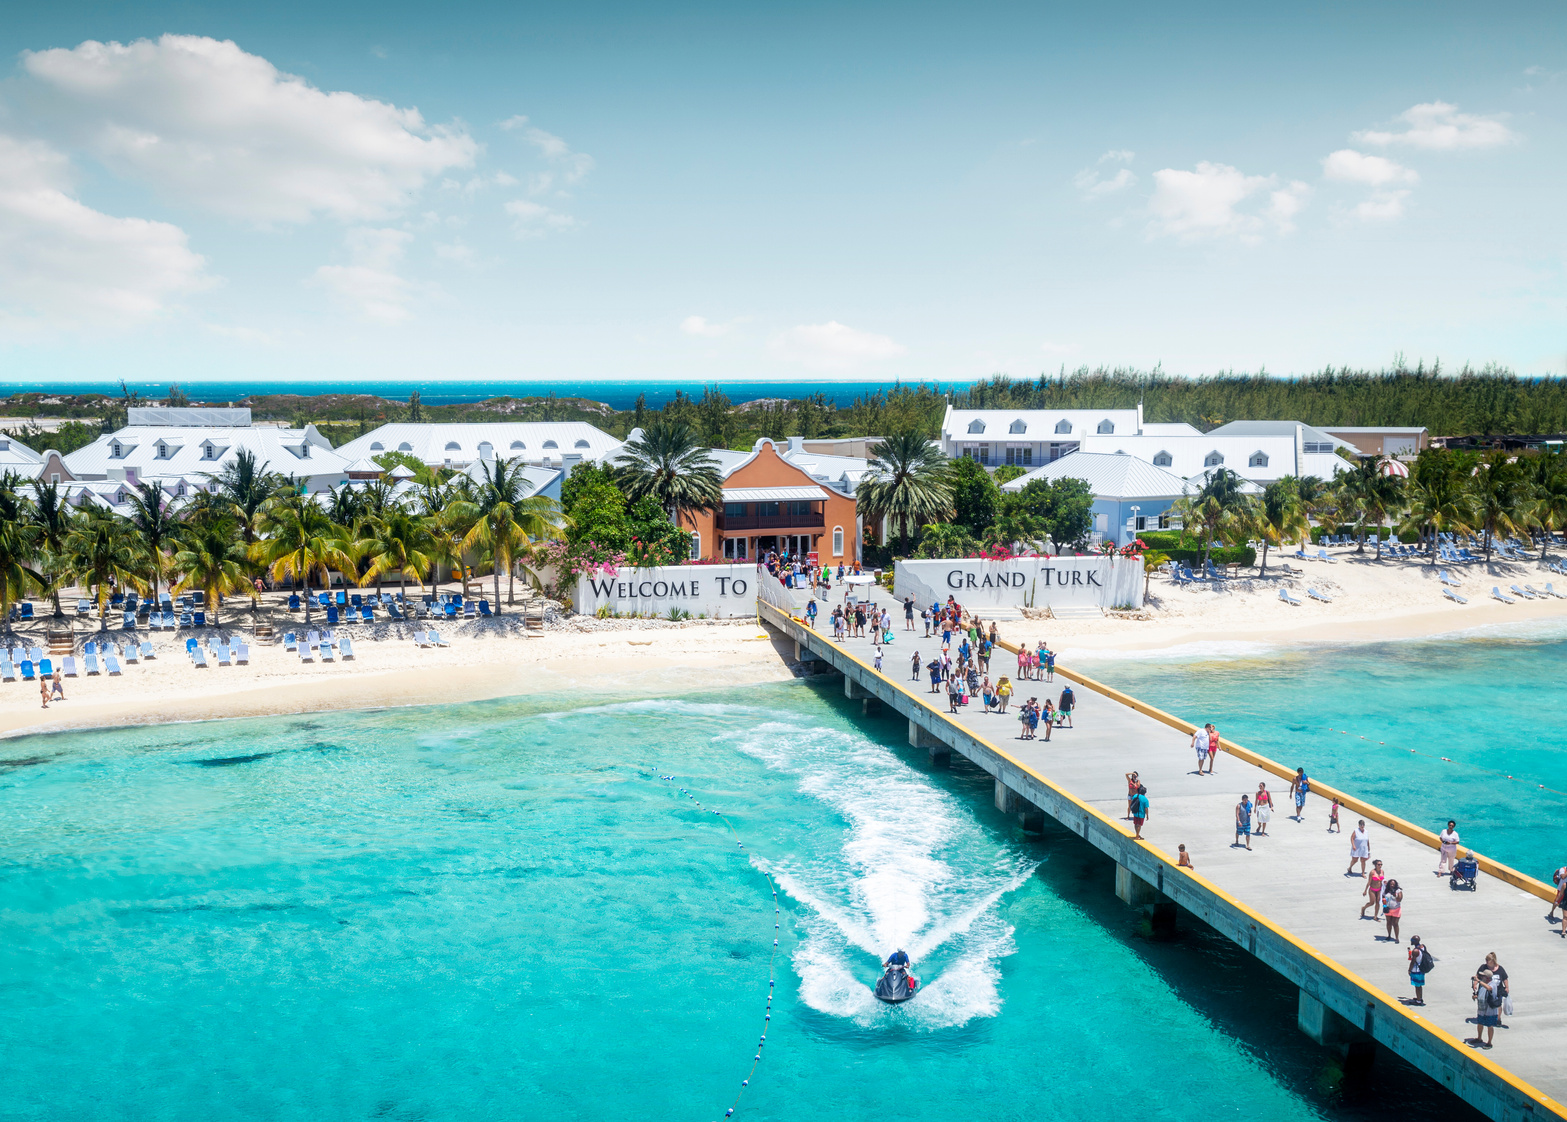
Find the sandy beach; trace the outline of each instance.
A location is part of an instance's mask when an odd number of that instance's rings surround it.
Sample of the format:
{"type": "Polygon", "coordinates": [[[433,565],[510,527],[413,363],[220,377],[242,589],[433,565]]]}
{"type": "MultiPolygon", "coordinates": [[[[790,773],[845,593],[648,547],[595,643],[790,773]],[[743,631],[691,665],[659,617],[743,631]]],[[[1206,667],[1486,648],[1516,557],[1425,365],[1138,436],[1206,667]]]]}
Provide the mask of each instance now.
{"type": "MultiPolygon", "coordinates": [[[[303,628],[302,613],[290,614],[270,595],[257,616],[245,604],[229,610],[219,636],[239,635],[252,646],[249,665],[193,667],[184,650],[189,632],[135,632],[153,643],[157,658],[124,667],[121,676],[97,675],[65,680],[66,701],[41,709],[35,683],[19,682],[0,685],[0,736],[66,729],[254,716],[337,709],[461,702],[516,695],[596,696],[659,696],[788,680],[798,673],[791,644],[763,634],[754,620],[669,622],[564,618],[541,633],[527,633],[518,614],[441,625],[448,647],[420,648],[411,638],[420,625],[385,621],[340,629],[353,638],[356,657],[349,661],[303,663],[279,643],[254,640],[255,623],[270,623],[278,634],[303,628]]],[[[1000,623],[1005,639],[1049,642],[1064,658],[1239,641],[1279,644],[1392,640],[1567,618],[1567,599],[1522,600],[1509,606],[1489,598],[1490,587],[1529,583],[1540,589],[1552,575],[1536,563],[1499,563],[1455,571],[1468,605],[1444,600],[1435,568],[1338,550],[1335,563],[1306,563],[1304,576],[1236,579],[1221,586],[1178,587],[1156,576],[1141,618],[1036,619],[1000,623]],[[1306,602],[1297,608],[1278,600],[1281,586],[1306,602]],[[1330,604],[1306,598],[1308,586],[1333,598],[1330,604]]],[[[46,619],[19,630],[12,642],[44,646],[46,619]]],[[[99,635],[86,620],[75,620],[77,650],[99,635]]],[[[106,637],[123,644],[126,634],[111,630],[106,637]]]]}

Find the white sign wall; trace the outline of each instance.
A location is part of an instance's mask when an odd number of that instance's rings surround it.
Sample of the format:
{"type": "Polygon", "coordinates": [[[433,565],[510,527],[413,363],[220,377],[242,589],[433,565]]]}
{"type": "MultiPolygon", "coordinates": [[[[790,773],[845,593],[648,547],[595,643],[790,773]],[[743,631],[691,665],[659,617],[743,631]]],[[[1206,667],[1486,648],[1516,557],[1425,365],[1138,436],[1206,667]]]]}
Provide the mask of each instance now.
{"type": "Polygon", "coordinates": [[[895,586],[898,599],[913,593],[918,604],[945,603],[949,594],[966,608],[986,608],[1143,606],[1144,577],[1140,558],[1096,557],[1013,558],[1006,560],[963,559],[899,560],[895,566],[895,586]]]}
{"type": "Polygon", "coordinates": [[[729,618],[755,615],[759,573],[754,563],[730,565],[688,565],[622,569],[612,576],[578,576],[573,605],[579,614],[591,615],[606,607],[620,614],[667,616],[673,607],[706,618],[729,618]]]}

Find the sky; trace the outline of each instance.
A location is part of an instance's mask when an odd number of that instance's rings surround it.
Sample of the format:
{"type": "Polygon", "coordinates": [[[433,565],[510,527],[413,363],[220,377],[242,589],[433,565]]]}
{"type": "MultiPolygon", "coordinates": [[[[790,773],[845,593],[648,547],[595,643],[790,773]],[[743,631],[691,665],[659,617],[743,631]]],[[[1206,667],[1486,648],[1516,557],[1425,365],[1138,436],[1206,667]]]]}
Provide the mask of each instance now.
{"type": "Polygon", "coordinates": [[[1567,20],[1559,4],[624,4],[96,3],[12,6],[0,28],[0,381],[343,379],[955,380],[1105,365],[1198,374],[1442,363],[1444,370],[1496,362],[1524,373],[1567,375],[1567,20]]]}

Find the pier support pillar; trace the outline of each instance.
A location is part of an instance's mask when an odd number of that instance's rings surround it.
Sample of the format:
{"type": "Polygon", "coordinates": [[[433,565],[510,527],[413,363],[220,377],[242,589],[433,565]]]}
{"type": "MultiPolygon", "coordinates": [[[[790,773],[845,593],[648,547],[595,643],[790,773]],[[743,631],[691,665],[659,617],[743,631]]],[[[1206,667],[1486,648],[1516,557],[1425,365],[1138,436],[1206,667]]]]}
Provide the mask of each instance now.
{"type": "Polygon", "coordinates": [[[859,685],[847,672],[844,676],[844,694],[847,699],[854,700],[859,700],[866,696],[865,692],[859,685]]]}
{"type": "Polygon", "coordinates": [[[1354,1024],[1305,991],[1299,990],[1297,1020],[1299,1029],[1315,1042],[1338,1052],[1346,1058],[1345,1073],[1360,1072],[1371,1066],[1375,1053],[1374,1039],[1360,1026],[1354,1024]]]}
{"type": "Polygon", "coordinates": [[[868,716],[881,713],[882,703],[880,699],[872,696],[865,695],[861,697],[862,703],[862,715],[868,716]]]}
{"type": "Polygon", "coordinates": [[[1017,811],[1020,800],[1020,796],[1008,787],[1001,778],[997,777],[994,785],[996,809],[1006,814],[1011,814],[1017,811]]]}
{"type": "Polygon", "coordinates": [[[951,748],[918,724],[911,718],[908,722],[908,739],[910,745],[917,748],[924,747],[929,750],[930,760],[933,765],[942,766],[949,765],[951,761],[951,748]]]}
{"type": "Polygon", "coordinates": [[[1157,905],[1159,901],[1159,894],[1156,888],[1124,866],[1117,864],[1115,870],[1115,889],[1117,897],[1127,904],[1138,907],[1146,905],[1157,905]]]}

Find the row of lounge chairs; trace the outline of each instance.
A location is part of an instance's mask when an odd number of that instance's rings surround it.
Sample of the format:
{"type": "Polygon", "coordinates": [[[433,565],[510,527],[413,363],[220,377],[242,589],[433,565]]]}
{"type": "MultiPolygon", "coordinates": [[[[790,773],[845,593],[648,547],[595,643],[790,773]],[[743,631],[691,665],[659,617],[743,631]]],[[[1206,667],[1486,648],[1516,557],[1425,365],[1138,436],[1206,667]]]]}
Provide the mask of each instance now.
{"type": "MultiPolygon", "coordinates": [[[[1294,596],[1286,589],[1281,588],[1279,598],[1283,602],[1295,606],[1305,605],[1305,601],[1294,596]]],[[[1310,599],[1325,603],[1333,603],[1333,598],[1320,592],[1314,588],[1307,587],[1307,595],[1310,599]]]]}
{"type": "MultiPolygon", "coordinates": [[[[1519,599],[1536,599],[1567,598],[1567,594],[1560,593],[1553,589],[1553,583],[1547,582],[1543,590],[1535,588],[1532,584],[1521,585],[1514,583],[1509,586],[1509,591],[1513,593],[1511,597],[1501,592],[1500,586],[1493,586],[1491,593],[1492,598],[1507,604],[1514,604],[1519,599]]],[[[1443,589],[1452,597],[1449,590],[1443,589]]]]}
{"type": "MultiPolygon", "coordinates": [[[[438,602],[431,598],[416,604],[406,604],[387,594],[377,603],[373,596],[361,603],[333,601],[323,592],[318,598],[329,626],[352,622],[373,623],[376,619],[375,612],[384,609],[389,619],[396,621],[434,616],[450,619],[490,618],[494,614],[487,599],[465,601],[455,597],[444,602],[438,602]]],[[[299,611],[304,603],[297,593],[289,597],[288,606],[290,611],[299,611]]],[[[356,594],[350,601],[359,601],[363,599],[356,594]]],[[[340,598],[344,595],[340,592],[336,595],[340,598]]]]}
{"type": "Polygon", "coordinates": [[[249,647],[236,636],[231,636],[227,643],[219,639],[209,639],[209,646],[204,650],[199,640],[193,636],[186,641],[186,652],[195,667],[200,668],[215,664],[221,666],[236,664],[248,664],[249,656],[249,647]]]}
{"type": "Polygon", "coordinates": [[[331,629],[324,632],[312,630],[302,636],[295,632],[287,632],[284,637],[285,650],[296,653],[302,663],[315,661],[330,662],[340,659],[349,660],[356,658],[350,635],[337,636],[331,629]]]}
{"type": "MultiPolygon", "coordinates": [[[[122,674],[122,657],[125,664],[133,665],[144,659],[156,659],[156,654],[150,642],[128,643],[123,650],[115,643],[90,641],[84,645],[80,670],[91,676],[107,673],[112,676],[122,674]]],[[[32,680],[52,677],[56,669],[54,657],[46,655],[40,647],[23,648],[17,647],[8,652],[0,650],[0,681],[32,680]]],[[[76,656],[63,656],[59,661],[59,669],[63,677],[78,677],[80,673],[76,656]]]]}
{"type": "Polygon", "coordinates": [[[417,645],[422,648],[429,647],[446,647],[450,645],[448,641],[441,638],[436,630],[415,632],[413,638],[417,645]]]}

